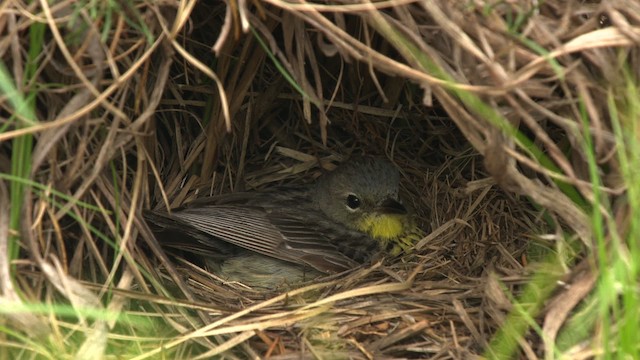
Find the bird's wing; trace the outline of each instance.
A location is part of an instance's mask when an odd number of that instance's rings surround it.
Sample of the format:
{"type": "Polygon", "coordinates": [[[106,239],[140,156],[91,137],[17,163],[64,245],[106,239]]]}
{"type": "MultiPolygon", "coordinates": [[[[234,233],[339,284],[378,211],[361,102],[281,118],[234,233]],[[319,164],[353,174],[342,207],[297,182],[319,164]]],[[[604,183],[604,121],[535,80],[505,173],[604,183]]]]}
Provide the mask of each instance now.
{"type": "MultiPolygon", "coordinates": [[[[297,264],[304,263],[320,271],[327,273],[340,272],[354,267],[359,263],[352,259],[335,244],[335,239],[328,236],[327,221],[314,221],[313,217],[305,216],[290,210],[268,209],[259,206],[237,205],[213,205],[199,204],[199,206],[187,207],[163,216],[173,219],[182,224],[240,247],[268,256],[297,264]]],[[[200,237],[195,237],[201,244],[206,246],[208,241],[217,241],[200,237]]],[[[363,234],[355,233],[360,238],[363,234]]]]}
{"type": "Polygon", "coordinates": [[[271,224],[275,226],[284,238],[286,247],[297,251],[309,262],[313,261],[332,264],[346,269],[351,268],[371,258],[379,249],[378,242],[359,232],[351,230],[326,218],[323,214],[315,212],[301,212],[283,211],[279,209],[270,209],[267,216],[271,224]]]}

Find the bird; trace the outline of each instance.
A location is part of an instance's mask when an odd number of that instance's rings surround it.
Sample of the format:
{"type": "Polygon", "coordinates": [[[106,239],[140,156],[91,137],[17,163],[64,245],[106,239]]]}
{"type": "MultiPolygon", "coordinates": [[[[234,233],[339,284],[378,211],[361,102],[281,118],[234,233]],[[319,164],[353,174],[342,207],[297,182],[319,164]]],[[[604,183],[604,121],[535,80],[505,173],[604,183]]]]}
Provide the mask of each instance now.
{"type": "Polygon", "coordinates": [[[146,211],[144,215],[162,246],[189,252],[204,258],[218,276],[228,281],[240,282],[250,287],[263,288],[277,288],[281,286],[292,286],[328,274],[340,273],[385,255],[395,256],[412,251],[413,245],[423,237],[424,233],[417,225],[413,212],[399,199],[400,177],[398,169],[387,158],[372,156],[354,156],[340,164],[334,171],[323,174],[312,183],[295,187],[275,187],[266,190],[231,193],[202,198],[170,211],[146,211]]]}

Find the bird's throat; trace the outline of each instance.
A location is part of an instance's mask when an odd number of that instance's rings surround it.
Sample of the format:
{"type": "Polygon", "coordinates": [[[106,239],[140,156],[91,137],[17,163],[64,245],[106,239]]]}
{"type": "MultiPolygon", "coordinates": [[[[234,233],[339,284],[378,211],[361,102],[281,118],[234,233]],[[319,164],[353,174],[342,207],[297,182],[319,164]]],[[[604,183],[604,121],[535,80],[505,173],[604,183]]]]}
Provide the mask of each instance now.
{"type": "Polygon", "coordinates": [[[405,229],[402,215],[377,214],[373,214],[362,219],[358,227],[360,231],[367,233],[373,238],[386,242],[392,239],[396,239],[405,233],[405,229]]]}

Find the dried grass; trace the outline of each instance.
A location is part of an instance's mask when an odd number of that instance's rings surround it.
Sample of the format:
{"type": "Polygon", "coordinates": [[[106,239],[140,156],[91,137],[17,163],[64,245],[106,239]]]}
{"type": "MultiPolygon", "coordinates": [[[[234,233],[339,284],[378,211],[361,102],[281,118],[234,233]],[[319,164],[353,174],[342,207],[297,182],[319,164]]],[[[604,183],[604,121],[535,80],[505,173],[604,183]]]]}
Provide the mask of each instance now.
{"type": "MultiPolygon", "coordinates": [[[[11,145],[6,141],[30,134],[35,137],[30,180],[40,183],[25,194],[20,238],[25,252],[15,264],[15,289],[7,271],[1,272],[2,303],[71,304],[70,317],[15,311],[7,320],[18,333],[32,335],[34,343],[3,339],[6,348],[23,346],[45,358],[59,351],[81,358],[112,356],[203,358],[223,355],[227,358],[479,358],[514,306],[513,294],[521,293],[538,260],[552,254],[572,260],[548,271],[573,286],[558,290],[538,318],[547,340],[530,331],[519,341],[521,358],[553,357],[552,343],[572,310],[593,290],[594,276],[583,257],[594,244],[588,217],[580,206],[594,199],[580,120],[585,111],[597,161],[606,181],[599,189],[613,199],[623,193],[607,111],[606,92],[618,83],[622,66],[637,70],[640,6],[635,1],[589,2],[511,2],[391,1],[372,4],[327,5],[271,0],[263,2],[229,2],[229,6],[201,2],[119,3],[119,9],[87,9],[69,2],[24,4],[16,1],[0,6],[0,55],[24,93],[39,85],[36,110],[39,122],[31,126],[9,125],[0,136],[0,170],[9,174],[11,145]],[[142,209],[176,206],[198,197],[226,192],[309,182],[352,153],[386,154],[402,170],[403,190],[430,234],[405,257],[364,266],[352,273],[281,293],[264,293],[218,279],[185,259],[169,258],[156,244],[140,215],[142,209]],[[48,28],[36,76],[23,80],[29,28],[40,21],[48,28]],[[565,235],[581,240],[582,244],[567,243],[565,235]],[[266,55],[258,36],[273,55],[266,55]]],[[[7,214],[1,213],[0,245],[7,244],[7,214]]],[[[4,96],[0,101],[3,125],[13,110],[4,96]]],[[[0,184],[0,204],[7,203],[6,176],[0,184]]],[[[591,355],[589,347],[571,349],[576,356],[591,355]]]]}

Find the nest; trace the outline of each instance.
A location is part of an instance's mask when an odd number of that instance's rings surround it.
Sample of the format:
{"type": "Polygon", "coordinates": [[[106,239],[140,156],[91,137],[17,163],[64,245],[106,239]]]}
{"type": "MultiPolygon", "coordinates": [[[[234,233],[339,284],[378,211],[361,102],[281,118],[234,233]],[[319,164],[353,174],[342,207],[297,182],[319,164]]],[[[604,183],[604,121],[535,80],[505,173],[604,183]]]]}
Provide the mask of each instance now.
{"type": "MultiPolygon", "coordinates": [[[[548,357],[588,358],[604,351],[599,322],[586,316],[598,278],[593,251],[611,248],[608,239],[632,237],[633,207],[624,201],[633,177],[624,168],[636,159],[619,135],[635,132],[633,110],[640,38],[640,5],[635,1],[453,2],[442,0],[337,4],[270,1],[260,2],[161,2],[105,3],[90,7],[64,2],[53,5],[10,3],[0,9],[0,53],[11,81],[2,80],[0,164],[3,173],[0,188],[0,216],[0,264],[0,300],[13,306],[5,322],[14,332],[4,335],[8,353],[34,356],[165,358],[403,358],[548,357]],[[220,279],[189,259],[169,255],[158,247],[141,215],[143,209],[175,207],[204,196],[309,182],[355,153],[387,156],[401,171],[403,196],[410,201],[422,228],[429,232],[412,253],[367,264],[345,275],[327,277],[299,288],[261,291],[220,279]],[[594,226],[594,218],[602,220],[604,230],[594,226]]],[[[623,239],[620,252],[634,253],[623,239]]]]}

